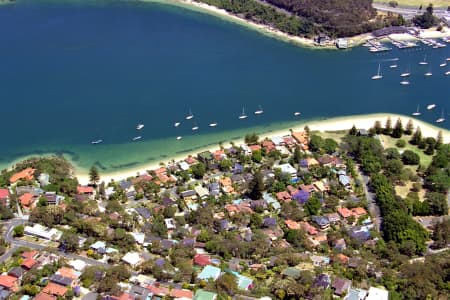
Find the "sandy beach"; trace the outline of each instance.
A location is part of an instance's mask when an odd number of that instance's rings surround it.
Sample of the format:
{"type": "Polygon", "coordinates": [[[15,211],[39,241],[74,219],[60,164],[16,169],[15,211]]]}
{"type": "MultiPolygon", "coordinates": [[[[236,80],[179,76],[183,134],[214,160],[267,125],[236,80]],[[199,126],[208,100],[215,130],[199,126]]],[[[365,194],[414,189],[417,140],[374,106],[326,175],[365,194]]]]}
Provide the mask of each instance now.
{"type": "MultiPolygon", "coordinates": [[[[375,121],[380,121],[383,127],[387,119],[390,116],[393,126],[399,117],[405,127],[408,121],[412,120],[415,127],[420,127],[423,137],[436,137],[439,131],[442,131],[443,137],[445,143],[450,143],[450,131],[445,129],[440,128],[433,125],[411,117],[402,115],[385,113],[377,113],[379,114],[359,115],[355,116],[339,117],[322,120],[307,122],[303,122],[299,120],[298,125],[288,128],[282,129],[268,133],[259,133],[260,140],[277,136],[284,136],[290,134],[290,129],[301,132],[306,125],[313,131],[333,131],[348,130],[354,125],[359,129],[369,129],[374,126],[375,121]]],[[[147,171],[157,169],[160,165],[158,161],[153,163],[130,169],[110,173],[100,174],[101,181],[108,182],[112,180],[117,181],[138,175],[143,174],[147,171]]],[[[176,156],[163,162],[166,163],[173,161],[177,162],[182,160],[190,155],[194,156],[198,153],[206,150],[213,151],[218,149],[218,146],[209,146],[191,153],[176,156]]],[[[75,173],[78,179],[81,184],[89,184],[89,178],[86,170],[82,170],[76,167],[75,173]]],[[[238,145],[244,143],[243,139],[238,139],[228,141],[238,145]]],[[[230,145],[224,143],[224,148],[230,145]]]]}
{"type": "MultiPolygon", "coordinates": [[[[209,14],[247,27],[274,38],[308,48],[321,49],[331,49],[340,50],[333,45],[320,46],[316,45],[312,39],[304,38],[297,36],[290,35],[267,25],[259,24],[255,23],[232,14],[223,9],[220,9],[214,6],[190,0],[139,0],[143,2],[152,2],[173,5],[209,14]]],[[[441,32],[435,30],[435,27],[421,31],[420,38],[440,38],[450,36],[450,29],[446,28],[441,32]]],[[[347,38],[349,48],[364,44],[369,39],[373,38],[370,33],[363,34],[347,38]]],[[[408,34],[402,34],[398,35],[392,35],[391,38],[398,40],[412,40],[417,39],[413,36],[408,34]]]]}

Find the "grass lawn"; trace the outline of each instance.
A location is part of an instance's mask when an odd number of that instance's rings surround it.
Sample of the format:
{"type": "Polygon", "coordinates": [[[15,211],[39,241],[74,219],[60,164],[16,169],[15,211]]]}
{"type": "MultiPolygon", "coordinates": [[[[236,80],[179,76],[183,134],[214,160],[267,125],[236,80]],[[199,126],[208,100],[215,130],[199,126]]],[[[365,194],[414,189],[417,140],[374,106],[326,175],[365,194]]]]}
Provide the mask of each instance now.
{"type": "Polygon", "coordinates": [[[422,166],[428,167],[431,162],[433,156],[427,155],[422,150],[417,147],[408,143],[411,137],[409,136],[405,136],[401,138],[401,139],[405,140],[406,144],[407,145],[403,148],[398,148],[395,144],[400,139],[396,139],[389,136],[381,135],[380,134],[380,139],[382,144],[385,149],[390,148],[396,148],[401,152],[405,150],[410,150],[416,153],[420,156],[420,162],[422,166]]]}
{"type": "MultiPolygon", "coordinates": [[[[428,5],[428,4],[432,3],[434,7],[446,8],[450,5],[450,1],[448,0],[395,0],[398,4],[400,6],[406,6],[417,7],[417,8],[422,4],[424,10],[428,5]]],[[[392,0],[374,0],[374,2],[381,3],[388,3],[392,0]]]]}
{"type": "MultiPolygon", "coordinates": [[[[403,198],[405,198],[410,191],[412,187],[413,182],[406,182],[408,183],[404,186],[395,186],[395,190],[396,194],[397,195],[403,198]]],[[[418,194],[420,202],[421,201],[423,201],[425,196],[425,191],[423,188],[418,194]]]]}
{"type": "Polygon", "coordinates": [[[340,144],[342,142],[342,138],[348,133],[348,130],[343,130],[345,131],[323,131],[325,132],[319,131],[311,131],[311,134],[314,134],[319,136],[323,138],[324,139],[330,138],[334,140],[340,144]]]}

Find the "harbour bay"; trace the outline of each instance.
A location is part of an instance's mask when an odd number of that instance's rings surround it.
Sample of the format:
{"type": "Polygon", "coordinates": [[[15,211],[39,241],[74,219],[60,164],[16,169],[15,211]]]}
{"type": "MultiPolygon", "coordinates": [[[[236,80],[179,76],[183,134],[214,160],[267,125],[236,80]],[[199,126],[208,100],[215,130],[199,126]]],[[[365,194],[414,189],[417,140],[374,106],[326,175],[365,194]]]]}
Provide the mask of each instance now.
{"type": "MultiPolygon", "coordinates": [[[[420,105],[423,120],[432,123],[443,113],[449,114],[449,76],[443,76],[448,67],[438,67],[450,54],[449,48],[435,49],[424,47],[408,50],[395,50],[382,54],[372,54],[362,47],[340,52],[305,49],[273,39],[227,21],[181,8],[152,3],[96,2],[85,4],[75,1],[62,4],[54,1],[19,1],[15,4],[0,7],[1,43],[0,93],[3,130],[0,151],[0,166],[5,167],[17,159],[32,154],[65,153],[81,168],[86,169],[95,163],[106,173],[168,158],[239,137],[251,131],[264,132],[293,127],[296,123],[341,116],[385,112],[409,115],[420,105]],[[412,73],[409,86],[401,86],[399,74],[409,68],[412,73]],[[370,79],[377,71],[379,63],[383,74],[382,80],[374,81],[370,79]],[[249,119],[238,120],[244,106],[249,119]],[[195,116],[191,121],[184,120],[190,108],[195,116]],[[260,105],[265,113],[256,117],[253,113],[260,105]],[[388,67],[396,57],[398,68],[394,70],[388,67]],[[426,111],[426,105],[432,103],[438,106],[432,111],[426,111]],[[146,125],[139,133],[135,128],[139,122],[146,125]],[[92,145],[91,140],[104,139],[101,145],[92,145]],[[428,66],[418,65],[427,54],[428,66]],[[207,127],[210,122],[218,122],[216,129],[207,127]],[[136,135],[142,135],[142,140],[131,142],[136,135]],[[430,68],[433,73],[431,77],[423,76],[430,68]],[[293,117],[295,110],[302,113],[300,117],[293,117]],[[200,129],[194,133],[191,128],[197,125],[200,129]],[[174,122],[182,122],[178,128],[173,127],[174,122]],[[184,136],[180,142],[174,139],[178,136],[184,136]]],[[[449,130],[449,120],[438,125],[449,130]]]]}

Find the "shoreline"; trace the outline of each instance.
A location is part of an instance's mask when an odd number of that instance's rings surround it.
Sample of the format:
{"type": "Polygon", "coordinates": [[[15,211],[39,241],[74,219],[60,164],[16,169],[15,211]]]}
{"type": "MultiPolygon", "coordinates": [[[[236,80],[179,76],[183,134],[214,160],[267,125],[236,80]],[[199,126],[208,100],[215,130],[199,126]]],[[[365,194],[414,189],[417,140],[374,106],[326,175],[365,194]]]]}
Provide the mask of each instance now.
{"type": "MultiPolygon", "coordinates": [[[[400,118],[404,128],[409,120],[412,120],[415,128],[420,127],[422,132],[422,137],[436,137],[438,132],[442,131],[444,143],[450,143],[450,130],[441,128],[412,117],[404,115],[387,113],[377,113],[375,114],[358,115],[337,117],[323,120],[309,121],[299,121],[297,125],[269,132],[259,133],[260,140],[277,136],[282,136],[290,134],[290,129],[297,131],[301,131],[307,125],[311,131],[335,131],[348,130],[354,125],[359,129],[368,129],[372,127],[376,121],[380,121],[383,127],[388,117],[390,116],[393,126],[398,118],[400,118]]],[[[112,181],[118,181],[144,173],[150,170],[156,169],[160,167],[160,162],[153,162],[129,169],[124,169],[120,171],[116,171],[103,174],[100,171],[100,180],[106,183],[112,181]]],[[[207,146],[194,151],[174,156],[163,161],[164,165],[173,161],[178,162],[189,156],[193,156],[203,151],[214,151],[220,148],[217,144],[216,146],[207,146]]],[[[89,184],[89,170],[79,168],[76,164],[69,160],[73,165],[75,170],[74,175],[77,177],[80,184],[89,184]]],[[[223,143],[224,147],[231,143],[238,145],[244,143],[244,138],[232,139],[223,143]]]]}
{"type": "MultiPolygon", "coordinates": [[[[139,0],[137,1],[148,3],[156,3],[175,6],[211,15],[256,31],[267,36],[305,48],[317,50],[346,50],[337,48],[334,44],[332,45],[319,46],[311,39],[291,35],[274,28],[268,25],[260,24],[247,20],[217,7],[203,3],[198,2],[194,0],[139,0]]],[[[450,37],[450,29],[447,27],[443,27],[445,28],[444,32],[435,31],[436,27],[431,27],[433,28],[421,30],[420,38],[435,38],[450,37]]],[[[346,38],[344,39],[348,40],[348,49],[362,45],[368,40],[374,38],[370,33],[366,33],[346,38]]],[[[406,33],[402,38],[402,40],[417,40],[417,38],[406,33]]],[[[382,39],[387,40],[389,36],[387,36],[382,39]]]]}

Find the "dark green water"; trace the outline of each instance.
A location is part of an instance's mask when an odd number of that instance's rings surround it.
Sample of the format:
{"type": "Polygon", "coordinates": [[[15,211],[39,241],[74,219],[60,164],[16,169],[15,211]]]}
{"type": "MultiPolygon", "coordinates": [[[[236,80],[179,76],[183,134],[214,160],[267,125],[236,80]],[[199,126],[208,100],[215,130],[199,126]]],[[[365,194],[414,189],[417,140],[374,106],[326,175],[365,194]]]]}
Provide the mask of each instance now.
{"type": "MultiPolygon", "coordinates": [[[[394,50],[386,54],[374,55],[362,47],[347,51],[317,51],[305,49],[270,38],[248,29],[211,16],[175,7],[158,4],[91,1],[86,4],[67,1],[63,4],[53,1],[20,1],[16,4],[0,6],[0,93],[2,130],[0,146],[0,165],[5,166],[20,157],[35,153],[68,153],[79,166],[86,168],[97,162],[107,172],[151,161],[159,161],[166,157],[239,136],[254,130],[266,131],[293,125],[293,111],[302,111],[301,121],[347,115],[386,112],[409,114],[420,104],[423,112],[422,119],[431,123],[440,116],[442,110],[450,113],[449,94],[450,78],[439,65],[450,53],[450,47],[442,49],[420,48],[404,51],[394,50]],[[401,86],[399,74],[409,66],[411,70],[410,86],[401,86]],[[384,77],[380,82],[369,79],[377,71],[380,62],[384,77]],[[195,115],[195,122],[183,120],[190,107],[195,115]],[[245,121],[237,119],[244,105],[249,116],[245,121]],[[388,69],[392,58],[399,58],[397,70],[388,69]],[[425,105],[435,103],[439,106],[432,112],[425,112],[425,105]],[[253,114],[260,104],[265,112],[260,117],[253,114]],[[142,121],[146,127],[140,132],[136,132],[135,125],[142,121]],[[429,66],[418,66],[426,53],[429,66]],[[90,141],[103,138],[104,144],[93,146],[90,141]],[[131,138],[141,134],[142,140],[131,143],[131,138]],[[423,74],[430,68],[434,76],[427,78],[423,74]],[[213,129],[207,126],[214,120],[220,125],[213,129]],[[183,122],[178,129],[172,126],[177,120],[183,122]],[[201,128],[195,133],[190,129],[196,124],[201,128]],[[175,136],[183,136],[183,141],[176,141],[175,136]]],[[[450,125],[448,121],[440,125],[448,129],[450,125]]]]}

